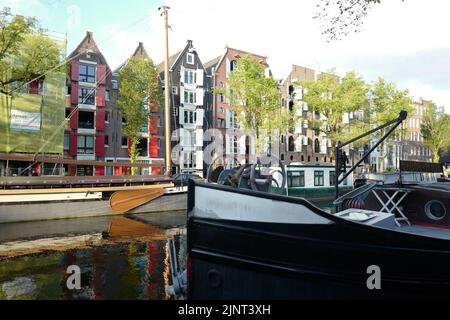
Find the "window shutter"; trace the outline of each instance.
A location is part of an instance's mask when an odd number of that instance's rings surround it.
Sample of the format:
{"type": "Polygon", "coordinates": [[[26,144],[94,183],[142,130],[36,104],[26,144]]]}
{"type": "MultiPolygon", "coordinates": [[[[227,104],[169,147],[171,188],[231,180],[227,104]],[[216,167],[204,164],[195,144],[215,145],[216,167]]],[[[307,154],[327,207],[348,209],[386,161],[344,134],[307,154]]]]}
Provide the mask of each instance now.
{"type": "Polygon", "coordinates": [[[244,136],[240,138],[238,142],[239,146],[239,155],[245,155],[246,151],[246,137],[244,136]]]}
{"type": "Polygon", "coordinates": [[[203,170],[203,151],[197,151],[196,154],[196,169],[201,170],[203,170]]]}
{"type": "Polygon", "coordinates": [[[99,107],[104,107],[105,105],[105,98],[106,92],[105,87],[98,87],[96,94],[97,94],[96,99],[96,105],[99,107]]]}
{"type": "Polygon", "coordinates": [[[199,69],[195,72],[197,73],[196,78],[196,84],[199,86],[203,86],[204,84],[204,71],[203,69],[199,69]]]}
{"type": "Polygon", "coordinates": [[[158,156],[158,138],[156,137],[154,137],[149,139],[150,146],[149,147],[149,154],[150,158],[157,158],[158,156]]]}
{"type": "Polygon", "coordinates": [[[295,141],[295,152],[301,152],[302,150],[302,137],[298,137],[295,141]]]}
{"type": "Polygon", "coordinates": [[[179,124],[181,125],[185,123],[184,120],[184,115],[185,109],[180,107],[179,110],[179,124]]]}
{"type": "Polygon", "coordinates": [[[185,90],[183,86],[180,86],[180,104],[184,104],[185,102],[184,94],[185,90]]]}
{"type": "Polygon", "coordinates": [[[198,129],[194,132],[196,132],[196,147],[203,147],[203,129],[198,129]]]}
{"type": "Polygon", "coordinates": [[[95,141],[95,153],[97,157],[104,157],[105,153],[105,146],[104,148],[105,142],[105,136],[103,135],[97,135],[95,141]]]}
{"type": "Polygon", "coordinates": [[[225,122],[226,121],[225,125],[226,129],[230,129],[232,124],[231,122],[232,122],[231,112],[227,109],[226,112],[226,118],[225,122]]]}
{"type": "Polygon", "coordinates": [[[72,83],[71,86],[71,103],[74,105],[78,105],[78,84],[74,83],[72,83]]]}
{"type": "Polygon", "coordinates": [[[197,109],[196,112],[196,125],[202,127],[203,127],[204,119],[204,113],[205,113],[203,109],[197,109]]]}
{"type": "Polygon", "coordinates": [[[180,145],[183,146],[185,145],[185,139],[186,141],[185,134],[185,130],[182,128],[179,129],[180,139],[180,145]]]}
{"type": "Polygon", "coordinates": [[[185,70],[184,66],[181,66],[180,69],[180,81],[183,85],[185,82],[185,70]]]}
{"type": "Polygon", "coordinates": [[[77,60],[72,60],[72,64],[71,77],[72,80],[77,81],[79,80],[79,61],[77,60]]]}
{"type": "Polygon", "coordinates": [[[228,80],[231,70],[230,65],[230,61],[227,57],[226,60],[226,77],[228,80]]]}
{"type": "Polygon", "coordinates": [[[157,134],[158,132],[157,124],[158,122],[158,116],[150,116],[150,120],[149,133],[152,134],[157,134]]]}
{"type": "Polygon", "coordinates": [[[204,104],[204,90],[202,89],[196,89],[196,105],[199,106],[203,106],[204,104]]]}
{"type": "Polygon", "coordinates": [[[97,68],[97,84],[105,84],[106,82],[106,66],[104,65],[98,65],[97,68]]]}
{"type": "Polygon", "coordinates": [[[70,128],[73,130],[77,130],[78,128],[78,107],[72,114],[71,118],[70,119],[70,128]]]}
{"type": "Polygon", "coordinates": [[[226,144],[225,155],[231,155],[232,153],[232,143],[231,141],[232,137],[228,135],[225,135],[226,144]]]}
{"type": "Polygon", "coordinates": [[[77,156],[77,133],[73,132],[72,131],[69,135],[69,152],[70,156],[77,156]]]}
{"type": "Polygon", "coordinates": [[[99,131],[104,131],[105,129],[105,110],[97,110],[96,113],[96,130],[99,131]]]}

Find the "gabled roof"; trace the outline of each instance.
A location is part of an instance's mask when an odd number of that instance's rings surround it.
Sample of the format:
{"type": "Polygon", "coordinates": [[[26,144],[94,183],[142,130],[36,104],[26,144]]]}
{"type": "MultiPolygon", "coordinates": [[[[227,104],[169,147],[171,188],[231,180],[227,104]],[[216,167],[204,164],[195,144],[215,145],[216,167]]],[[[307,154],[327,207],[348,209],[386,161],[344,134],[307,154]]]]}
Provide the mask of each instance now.
{"type": "Polygon", "coordinates": [[[215,58],[210,61],[209,61],[204,65],[205,69],[209,69],[209,68],[217,66],[217,65],[222,58],[222,56],[219,56],[215,58]]]}
{"type": "Polygon", "coordinates": [[[68,57],[68,60],[74,59],[77,55],[82,55],[80,54],[88,53],[88,50],[93,52],[93,53],[97,54],[101,62],[101,64],[106,65],[107,69],[107,72],[111,70],[104,56],[97,45],[93,37],[93,33],[89,31],[87,31],[85,37],[76,48],[68,57]]]}
{"type": "MultiPolygon", "coordinates": [[[[143,42],[139,42],[138,46],[134,52],[131,56],[131,58],[140,59],[149,59],[150,57],[147,52],[144,46],[143,42]]],[[[117,72],[124,67],[128,60],[128,59],[125,61],[116,68],[115,73],[117,72]]]]}
{"type": "MultiPolygon", "coordinates": [[[[178,58],[180,55],[184,50],[180,50],[182,51],[179,51],[173,55],[169,57],[169,69],[171,69],[178,59],[178,58]]],[[[164,61],[157,65],[157,68],[159,72],[164,72],[164,61]]]]}
{"type": "MultiPolygon", "coordinates": [[[[219,57],[218,61],[215,64],[216,69],[218,69],[227,56],[229,50],[237,51],[239,54],[240,55],[244,55],[248,54],[257,58],[260,58],[264,60],[265,62],[267,59],[267,57],[238,49],[233,48],[226,46],[225,51],[223,55],[219,57]]],[[[209,62],[206,64],[214,63],[215,58],[209,62]]],[[[212,66],[214,65],[210,65],[210,67],[212,66]]]]}
{"type": "MultiPolygon", "coordinates": [[[[204,66],[199,57],[198,54],[193,46],[193,44],[192,40],[187,40],[187,43],[183,50],[179,51],[173,55],[169,57],[169,70],[172,71],[175,65],[184,54],[192,49],[196,52],[196,53],[201,65],[202,65],[204,69],[204,66]]],[[[157,68],[160,73],[164,73],[164,61],[157,65],[157,68]]]]}

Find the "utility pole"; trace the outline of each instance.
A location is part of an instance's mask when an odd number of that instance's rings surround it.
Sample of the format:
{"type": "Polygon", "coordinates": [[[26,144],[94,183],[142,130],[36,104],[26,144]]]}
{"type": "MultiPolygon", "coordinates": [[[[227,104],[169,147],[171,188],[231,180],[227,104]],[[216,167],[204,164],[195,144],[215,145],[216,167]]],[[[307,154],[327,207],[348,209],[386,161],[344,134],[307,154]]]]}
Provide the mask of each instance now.
{"type": "Polygon", "coordinates": [[[163,6],[158,9],[163,11],[162,16],[164,16],[165,22],[165,84],[165,143],[165,164],[166,170],[165,174],[170,177],[172,169],[171,171],[172,166],[171,162],[171,136],[170,101],[170,92],[169,69],[169,54],[168,31],[169,27],[168,20],[168,10],[171,8],[167,6],[163,6]]]}

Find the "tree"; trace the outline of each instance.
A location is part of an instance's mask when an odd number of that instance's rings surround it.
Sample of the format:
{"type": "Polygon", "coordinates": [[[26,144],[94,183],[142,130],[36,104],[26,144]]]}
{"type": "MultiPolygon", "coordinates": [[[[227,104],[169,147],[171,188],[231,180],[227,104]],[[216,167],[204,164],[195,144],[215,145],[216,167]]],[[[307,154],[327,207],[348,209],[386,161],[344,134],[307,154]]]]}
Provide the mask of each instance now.
{"type": "Polygon", "coordinates": [[[36,18],[13,15],[9,8],[4,7],[0,12],[0,92],[7,95],[13,95],[15,91],[27,83],[41,76],[50,70],[58,66],[60,62],[60,49],[56,43],[45,35],[43,30],[39,28],[36,18]]]}
{"type": "MultiPolygon", "coordinates": [[[[379,77],[376,81],[372,83],[370,92],[371,112],[370,118],[373,125],[378,126],[382,125],[398,117],[399,113],[404,110],[408,112],[409,116],[413,112],[412,101],[407,90],[398,90],[395,84],[386,82],[383,78],[379,77]]],[[[380,145],[380,150],[381,158],[384,158],[390,155],[390,146],[388,142],[393,140],[392,136],[386,140],[384,144],[380,145]]],[[[400,141],[405,138],[406,130],[399,128],[396,133],[400,141]]],[[[380,171],[384,171],[384,161],[380,161],[380,171]]],[[[382,133],[386,133],[386,128],[382,133]]]]}
{"type": "Polygon", "coordinates": [[[326,133],[331,142],[334,149],[338,141],[344,142],[362,133],[365,127],[364,122],[357,118],[351,121],[343,121],[345,114],[354,113],[362,110],[366,107],[368,102],[367,97],[368,87],[358,74],[354,72],[349,72],[341,81],[333,72],[322,74],[316,82],[300,82],[299,85],[306,89],[303,99],[308,105],[313,112],[325,116],[326,120],[308,119],[313,129],[326,133]]]}
{"type": "MultiPolygon", "coordinates": [[[[131,139],[132,144],[130,150],[130,158],[132,163],[136,163],[139,152],[137,147],[141,139],[140,134],[142,128],[149,120],[149,116],[148,101],[153,102],[160,102],[162,95],[159,87],[158,72],[151,59],[137,59],[131,58],[119,72],[120,88],[119,86],[120,96],[117,103],[117,108],[125,119],[126,123],[123,128],[123,132],[131,139]]],[[[137,174],[137,168],[133,168],[132,173],[133,175],[137,174]]]]}
{"type": "Polygon", "coordinates": [[[262,153],[260,146],[267,134],[275,130],[282,130],[284,121],[279,107],[280,95],[278,89],[278,84],[276,80],[270,77],[265,77],[265,69],[264,65],[257,61],[250,55],[241,56],[237,63],[237,69],[230,74],[230,86],[229,91],[221,89],[215,91],[223,94],[229,99],[231,110],[236,114],[237,120],[243,127],[245,133],[255,133],[257,145],[257,153],[262,153]]]}
{"type": "Polygon", "coordinates": [[[439,108],[434,104],[427,110],[423,120],[421,127],[421,131],[424,141],[425,146],[426,146],[432,150],[434,157],[434,162],[438,163],[440,159],[440,153],[450,147],[450,115],[446,114],[443,107],[439,108]]]}
{"type": "Polygon", "coordinates": [[[318,12],[314,18],[322,20],[324,22],[322,34],[328,37],[328,40],[339,40],[351,33],[354,32],[356,33],[360,31],[364,20],[373,4],[379,4],[382,0],[320,0],[320,4],[317,4],[318,12]]]}

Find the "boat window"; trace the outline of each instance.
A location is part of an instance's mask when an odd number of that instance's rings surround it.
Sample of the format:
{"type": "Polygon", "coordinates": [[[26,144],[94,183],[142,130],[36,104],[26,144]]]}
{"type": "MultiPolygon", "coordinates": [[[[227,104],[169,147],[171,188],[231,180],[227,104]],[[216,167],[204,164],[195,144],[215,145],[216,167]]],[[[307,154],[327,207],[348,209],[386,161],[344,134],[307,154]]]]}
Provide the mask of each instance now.
{"type": "Polygon", "coordinates": [[[305,187],[305,172],[303,171],[290,171],[287,173],[287,177],[288,187],[305,187]]]}
{"type": "Polygon", "coordinates": [[[324,171],[314,171],[314,186],[324,186],[324,171]]]}
{"type": "Polygon", "coordinates": [[[336,178],[335,171],[330,171],[329,176],[329,180],[330,178],[329,182],[330,186],[335,186],[335,180],[336,178]]]}
{"type": "Polygon", "coordinates": [[[439,201],[435,200],[433,200],[428,202],[425,206],[425,212],[428,217],[430,219],[438,221],[444,219],[446,215],[446,209],[443,203],[439,201]]]}

